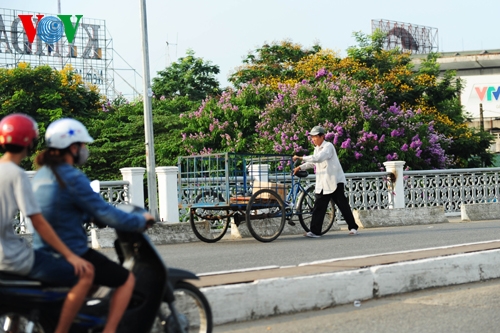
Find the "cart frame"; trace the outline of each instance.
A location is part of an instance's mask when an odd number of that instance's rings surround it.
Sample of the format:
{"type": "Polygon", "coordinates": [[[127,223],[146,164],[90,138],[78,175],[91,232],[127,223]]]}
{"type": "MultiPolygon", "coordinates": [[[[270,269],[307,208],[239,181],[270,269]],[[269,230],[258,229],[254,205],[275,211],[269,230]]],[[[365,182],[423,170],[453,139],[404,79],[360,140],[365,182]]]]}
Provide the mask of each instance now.
{"type": "MultiPolygon", "coordinates": [[[[245,222],[253,237],[262,242],[274,241],[283,231],[286,221],[293,226],[292,217],[296,214],[305,231],[309,231],[310,219],[315,200],[314,185],[303,187],[299,178],[292,175],[294,165],[291,156],[274,154],[246,154],[225,152],[225,153],[178,157],[178,196],[179,208],[187,211],[193,232],[200,240],[211,243],[216,242],[224,237],[231,222],[238,226],[245,222]]],[[[334,221],[335,207],[332,200],[325,220],[323,233],[330,229],[334,221]]]]}

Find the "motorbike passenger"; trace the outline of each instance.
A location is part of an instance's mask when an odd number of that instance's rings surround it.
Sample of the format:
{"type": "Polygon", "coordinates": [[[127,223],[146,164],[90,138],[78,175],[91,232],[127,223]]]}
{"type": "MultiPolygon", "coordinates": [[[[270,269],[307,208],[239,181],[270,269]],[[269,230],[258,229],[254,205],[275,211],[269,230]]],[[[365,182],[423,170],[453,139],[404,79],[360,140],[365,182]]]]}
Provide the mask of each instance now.
{"type": "MultiPolygon", "coordinates": [[[[45,137],[47,148],[36,156],[36,163],[41,166],[33,180],[33,185],[35,196],[44,216],[49,222],[63,242],[75,253],[93,264],[95,269],[94,284],[116,288],[111,299],[109,314],[103,333],[111,333],[115,332],[132,295],[135,283],[134,275],[123,267],[95,250],[88,248],[88,237],[83,225],[94,218],[100,222],[114,228],[125,231],[144,231],[147,226],[146,221],[154,218],[148,212],[142,215],[128,214],[117,209],[103,200],[100,195],[92,190],[89,179],[78,169],[74,165],[81,166],[86,162],[90,152],[85,144],[93,142],[85,126],[79,121],[69,118],[63,118],[52,123],[48,126],[45,137]]],[[[39,249],[50,250],[48,244],[35,234],[33,243],[35,248],[39,249]]]]}
{"type": "Polygon", "coordinates": [[[36,122],[29,116],[22,114],[11,114],[0,120],[0,144],[3,154],[0,159],[0,271],[28,277],[56,286],[66,286],[71,288],[65,300],[55,333],[68,332],[75,316],[83,303],[88,292],[91,287],[94,276],[94,270],[92,264],[81,258],[72,251],[63,243],[43,216],[33,194],[30,181],[25,172],[20,166],[22,160],[28,156],[38,136],[38,127],[36,122]],[[50,252],[42,249],[33,249],[26,241],[15,233],[12,222],[18,210],[31,219],[34,228],[39,236],[45,243],[50,252]]]}

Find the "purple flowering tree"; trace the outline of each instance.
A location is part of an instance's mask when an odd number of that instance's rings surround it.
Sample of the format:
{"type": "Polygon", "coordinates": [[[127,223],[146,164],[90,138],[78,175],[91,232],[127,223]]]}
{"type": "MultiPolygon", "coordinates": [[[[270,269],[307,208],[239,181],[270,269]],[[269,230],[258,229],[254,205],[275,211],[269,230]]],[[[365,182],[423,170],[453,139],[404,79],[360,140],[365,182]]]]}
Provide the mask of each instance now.
{"type": "Polygon", "coordinates": [[[214,152],[249,152],[255,149],[254,142],[256,137],[255,126],[260,114],[260,110],[264,108],[267,102],[272,99],[272,94],[267,86],[259,85],[246,85],[235,91],[230,89],[224,92],[220,96],[206,98],[197,110],[180,115],[183,126],[181,147],[189,154],[208,154],[214,152]]]}
{"type": "Polygon", "coordinates": [[[313,148],[308,131],[318,124],[326,129],[326,139],[333,142],[346,172],[365,172],[382,170],[384,161],[404,160],[409,169],[447,168],[452,164],[452,157],[444,153],[451,141],[436,131],[432,122],[426,122],[419,111],[403,110],[397,105],[387,106],[384,91],[376,86],[369,88],[363,87],[356,80],[343,76],[334,78],[328,71],[320,70],[314,80],[301,82],[295,85],[280,85],[277,92],[264,85],[248,84],[235,91],[227,90],[221,96],[207,98],[197,110],[181,115],[181,122],[184,128],[182,132],[182,148],[190,154],[199,154],[228,151],[241,152],[292,154],[310,154],[313,148]]]}
{"type": "Polygon", "coordinates": [[[256,131],[259,135],[257,141],[256,150],[261,152],[287,154],[310,154],[314,146],[309,142],[308,131],[315,125],[322,125],[327,130],[326,139],[332,141],[336,148],[345,170],[349,172],[376,171],[383,169],[382,163],[389,160],[404,160],[409,168],[414,169],[447,168],[451,162],[451,156],[446,155],[445,150],[451,141],[435,131],[433,124],[422,122],[420,111],[404,110],[395,105],[389,107],[385,106],[385,95],[380,88],[361,88],[357,82],[346,77],[333,78],[327,71],[320,70],[313,82],[304,81],[294,86],[283,85],[279,87],[279,92],[263,111],[256,126],[256,131]]]}

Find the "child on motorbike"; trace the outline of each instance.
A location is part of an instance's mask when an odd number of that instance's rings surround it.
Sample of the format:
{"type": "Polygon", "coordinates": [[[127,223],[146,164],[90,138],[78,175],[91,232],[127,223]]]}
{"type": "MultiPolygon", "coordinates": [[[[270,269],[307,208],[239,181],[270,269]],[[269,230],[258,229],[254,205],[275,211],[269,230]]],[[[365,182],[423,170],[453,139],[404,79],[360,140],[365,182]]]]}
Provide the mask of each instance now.
{"type": "MultiPolygon", "coordinates": [[[[56,121],[48,126],[45,137],[47,148],[36,157],[36,163],[41,166],[33,180],[33,184],[35,195],[44,216],[49,222],[63,242],[74,252],[93,264],[95,269],[94,284],[106,286],[116,289],[112,297],[108,319],[103,333],[114,333],[128,304],[132,294],[135,283],[134,275],[123,267],[95,250],[88,248],[88,236],[82,225],[94,218],[100,222],[120,230],[142,232],[146,227],[146,222],[154,217],[148,213],[141,215],[128,214],[115,208],[104,201],[99,194],[92,190],[89,179],[78,169],[73,165],[83,165],[90,154],[85,144],[93,142],[84,125],[75,119],[65,118],[56,121]]],[[[49,249],[46,243],[35,235],[34,240],[34,248],[49,249]]]]}
{"type": "Polygon", "coordinates": [[[38,136],[38,130],[37,123],[29,116],[22,114],[12,114],[3,118],[0,122],[0,145],[4,153],[0,159],[0,271],[26,276],[52,285],[72,287],[65,300],[55,333],[68,332],[75,316],[83,303],[87,293],[92,286],[94,269],[92,265],[72,252],[60,239],[42,215],[39,207],[34,198],[30,182],[24,170],[19,166],[22,160],[29,155],[29,150],[34,147],[34,142],[38,136]],[[18,210],[31,219],[34,228],[51,250],[57,253],[40,250],[33,250],[29,244],[15,233],[12,223],[14,217],[18,210]]]}

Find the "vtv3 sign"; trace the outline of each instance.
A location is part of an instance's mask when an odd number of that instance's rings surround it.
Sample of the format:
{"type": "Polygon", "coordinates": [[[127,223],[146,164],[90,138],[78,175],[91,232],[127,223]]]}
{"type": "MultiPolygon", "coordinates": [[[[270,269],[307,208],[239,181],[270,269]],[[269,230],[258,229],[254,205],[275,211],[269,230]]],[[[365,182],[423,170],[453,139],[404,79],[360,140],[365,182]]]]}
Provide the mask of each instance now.
{"type": "Polygon", "coordinates": [[[495,100],[499,100],[500,94],[500,86],[495,87],[493,86],[483,86],[481,87],[475,87],[475,90],[480,100],[480,101],[484,101],[485,96],[486,97],[486,101],[492,101],[494,97],[495,100]]]}
{"type": "Polygon", "coordinates": [[[22,14],[18,15],[23,25],[29,43],[33,43],[36,34],[44,43],[51,44],[58,42],[62,37],[65,32],[69,44],[73,43],[82,15],[75,15],[77,20],[74,26],[71,20],[72,15],[57,15],[57,17],[52,16],[36,15],[37,19],[36,26],[32,20],[33,15],[29,14],[22,14]]]}

